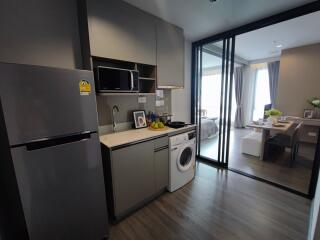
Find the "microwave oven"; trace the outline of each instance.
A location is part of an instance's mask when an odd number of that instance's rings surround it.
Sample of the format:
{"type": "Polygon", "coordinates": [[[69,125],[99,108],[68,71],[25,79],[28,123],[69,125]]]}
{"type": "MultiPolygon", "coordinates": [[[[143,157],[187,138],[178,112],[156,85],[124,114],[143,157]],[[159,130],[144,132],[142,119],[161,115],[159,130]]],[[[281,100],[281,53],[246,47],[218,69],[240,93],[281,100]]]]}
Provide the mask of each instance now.
{"type": "Polygon", "coordinates": [[[101,66],[97,66],[96,71],[96,88],[97,92],[104,93],[121,92],[125,93],[132,92],[139,92],[139,72],[135,70],[124,69],[109,67],[101,66]]]}

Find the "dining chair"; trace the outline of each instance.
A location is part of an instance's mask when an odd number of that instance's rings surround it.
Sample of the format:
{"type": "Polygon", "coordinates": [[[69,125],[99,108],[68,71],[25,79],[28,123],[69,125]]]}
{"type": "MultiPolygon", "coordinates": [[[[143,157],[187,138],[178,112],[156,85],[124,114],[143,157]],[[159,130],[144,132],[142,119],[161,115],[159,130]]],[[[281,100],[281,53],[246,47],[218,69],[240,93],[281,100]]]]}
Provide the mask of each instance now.
{"type": "Polygon", "coordinates": [[[290,148],[291,152],[290,163],[290,167],[292,167],[294,163],[299,150],[299,144],[300,132],[303,125],[303,121],[302,120],[295,128],[292,134],[293,135],[285,134],[277,134],[266,141],[266,148],[268,151],[272,149],[268,146],[272,146],[279,147],[284,149],[286,148],[290,148]]]}
{"type": "Polygon", "coordinates": [[[263,119],[267,119],[268,117],[265,113],[267,111],[272,109],[272,104],[268,104],[264,105],[264,116],[263,119]]]}

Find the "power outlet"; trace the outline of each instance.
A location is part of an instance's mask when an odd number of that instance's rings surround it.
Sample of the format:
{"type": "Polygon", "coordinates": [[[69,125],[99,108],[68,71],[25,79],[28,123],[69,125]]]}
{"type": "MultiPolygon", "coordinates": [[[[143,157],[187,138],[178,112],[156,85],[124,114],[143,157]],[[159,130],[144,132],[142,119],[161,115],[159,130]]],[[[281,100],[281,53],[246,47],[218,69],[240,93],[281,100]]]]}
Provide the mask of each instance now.
{"type": "Polygon", "coordinates": [[[316,137],[317,135],[317,133],[315,132],[308,132],[308,136],[312,137],[316,137]]]}
{"type": "Polygon", "coordinates": [[[146,103],[147,101],[146,97],[138,97],[138,103],[146,103]]]}

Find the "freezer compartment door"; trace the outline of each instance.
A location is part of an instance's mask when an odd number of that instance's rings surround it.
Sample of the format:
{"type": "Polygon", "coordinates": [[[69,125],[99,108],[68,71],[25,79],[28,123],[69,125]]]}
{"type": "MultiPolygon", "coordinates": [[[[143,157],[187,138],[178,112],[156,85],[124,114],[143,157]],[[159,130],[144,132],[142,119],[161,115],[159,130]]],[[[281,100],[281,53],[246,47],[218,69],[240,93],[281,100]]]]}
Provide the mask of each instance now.
{"type": "Polygon", "coordinates": [[[100,148],[97,134],[92,134],[91,138],[65,144],[32,150],[27,150],[26,146],[11,149],[21,199],[29,234],[31,240],[45,240],[96,239],[102,239],[107,233],[107,215],[103,171],[100,148]]]}
{"type": "Polygon", "coordinates": [[[0,90],[1,102],[9,138],[10,145],[16,145],[39,139],[86,131],[92,132],[97,131],[97,117],[94,81],[92,72],[80,70],[72,70],[44,67],[25,65],[0,63],[0,90]]]}

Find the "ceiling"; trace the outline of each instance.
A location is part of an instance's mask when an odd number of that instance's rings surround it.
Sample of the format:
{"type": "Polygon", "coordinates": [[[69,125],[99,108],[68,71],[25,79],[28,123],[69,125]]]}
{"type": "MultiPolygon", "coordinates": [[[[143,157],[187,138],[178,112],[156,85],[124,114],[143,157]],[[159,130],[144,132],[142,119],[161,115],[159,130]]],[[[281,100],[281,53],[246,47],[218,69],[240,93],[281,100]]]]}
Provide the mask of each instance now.
{"type": "MultiPolygon", "coordinates": [[[[221,68],[222,66],[222,58],[213,54],[211,54],[205,51],[203,51],[202,54],[202,67],[203,69],[207,69],[219,67],[221,68]]],[[[240,66],[241,63],[235,62],[235,67],[240,66]]]]}
{"type": "Polygon", "coordinates": [[[312,0],[230,0],[218,0],[217,2],[211,3],[207,0],[122,0],[167,21],[183,28],[185,33],[186,38],[192,41],[197,40],[255,21],[281,12],[314,1],[312,0]]]}
{"type": "Polygon", "coordinates": [[[236,39],[236,46],[235,51],[236,55],[241,57],[248,61],[254,61],[267,58],[278,57],[281,55],[281,50],[320,42],[320,33],[319,29],[320,17],[320,11],[306,15],[270,26],[237,36],[236,39]]]}
{"type": "Polygon", "coordinates": [[[222,61],[221,57],[218,57],[212,54],[211,54],[204,52],[203,51],[202,66],[204,68],[210,68],[220,66],[222,65],[222,61]]]}
{"type": "MultiPolygon", "coordinates": [[[[250,32],[239,35],[236,38],[236,44],[235,51],[236,57],[243,59],[248,62],[253,61],[259,61],[263,59],[274,58],[280,58],[282,50],[316,43],[320,43],[320,33],[319,29],[320,17],[320,11],[283,22],[270,26],[250,32]]],[[[203,50],[203,55],[202,64],[203,68],[209,68],[219,66],[221,66],[221,58],[207,52],[203,50]]],[[[222,41],[205,46],[208,48],[213,45],[212,52],[221,53],[222,41]]]]}

